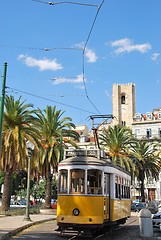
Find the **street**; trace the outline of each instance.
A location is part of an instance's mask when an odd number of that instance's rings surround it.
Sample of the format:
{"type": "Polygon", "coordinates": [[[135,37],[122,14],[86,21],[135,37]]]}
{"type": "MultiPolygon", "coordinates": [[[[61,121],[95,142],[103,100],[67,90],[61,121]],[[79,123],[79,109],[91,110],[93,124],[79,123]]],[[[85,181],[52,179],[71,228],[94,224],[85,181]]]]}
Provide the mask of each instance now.
{"type": "Polygon", "coordinates": [[[57,229],[57,226],[56,221],[51,221],[47,222],[30,227],[18,234],[19,235],[14,236],[11,238],[9,239],[21,239],[25,240],[32,239],[46,239],[51,240],[49,239],[60,240],[60,239],[62,240],[62,238],[59,234],[55,232],[55,229],[57,229]]]}
{"type": "MultiPolygon", "coordinates": [[[[60,235],[60,233],[55,231],[57,228],[56,220],[54,221],[49,221],[41,224],[35,225],[25,230],[17,235],[9,239],[17,239],[17,240],[21,239],[25,240],[32,239],[48,239],[48,240],[52,239],[56,240],[75,239],[94,239],[94,237],[92,238],[79,237],[74,234],[69,233],[71,234],[60,235]]],[[[105,240],[109,240],[112,238],[113,240],[120,239],[118,240],[130,239],[134,238],[135,239],[141,239],[139,236],[138,216],[133,216],[129,219],[128,219],[127,223],[124,225],[119,226],[115,231],[110,232],[105,235],[100,236],[98,239],[98,237],[95,239],[105,240]]]]}

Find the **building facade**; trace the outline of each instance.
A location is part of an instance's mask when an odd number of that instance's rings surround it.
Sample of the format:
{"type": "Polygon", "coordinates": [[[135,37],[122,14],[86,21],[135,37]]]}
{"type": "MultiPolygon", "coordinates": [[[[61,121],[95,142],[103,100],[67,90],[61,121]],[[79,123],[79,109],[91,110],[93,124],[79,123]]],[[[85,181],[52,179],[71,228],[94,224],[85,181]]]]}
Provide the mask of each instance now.
{"type": "MultiPolygon", "coordinates": [[[[113,104],[112,106],[114,118],[113,124],[118,124],[132,128],[132,133],[139,139],[150,141],[161,141],[161,108],[155,109],[150,112],[144,113],[137,113],[136,111],[135,84],[130,83],[126,84],[113,84],[113,91],[112,100],[113,104]]],[[[146,197],[150,196],[152,199],[161,200],[161,174],[160,174],[158,183],[152,178],[146,179],[145,186],[145,195],[146,197]]],[[[134,198],[136,197],[138,198],[140,194],[140,187],[138,182],[134,180],[133,192],[134,198]]]]}
{"type": "MultiPolygon", "coordinates": [[[[136,99],[135,95],[136,93],[135,84],[129,83],[127,84],[113,84],[112,105],[112,115],[115,117],[108,123],[106,123],[98,128],[98,134],[101,132],[103,128],[108,128],[108,126],[118,124],[132,128],[132,133],[139,139],[150,141],[161,141],[161,108],[155,109],[150,112],[144,113],[136,113],[136,99]]],[[[75,130],[80,133],[80,141],[78,144],[80,148],[94,149],[96,145],[94,141],[93,132],[88,133],[88,129],[85,125],[77,126],[75,130]]],[[[157,182],[152,178],[146,179],[145,184],[145,197],[151,196],[152,199],[159,200],[161,199],[161,172],[159,176],[159,181],[157,182]]],[[[138,182],[134,178],[132,189],[132,198],[139,198],[140,194],[140,187],[138,182]]]]}

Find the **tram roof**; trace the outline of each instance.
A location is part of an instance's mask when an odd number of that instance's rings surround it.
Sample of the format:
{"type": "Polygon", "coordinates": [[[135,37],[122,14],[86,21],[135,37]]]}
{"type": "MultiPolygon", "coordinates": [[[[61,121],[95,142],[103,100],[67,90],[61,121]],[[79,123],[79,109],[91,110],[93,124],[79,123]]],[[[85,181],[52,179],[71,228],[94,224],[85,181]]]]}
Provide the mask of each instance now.
{"type": "Polygon", "coordinates": [[[98,159],[97,157],[83,156],[76,156],[72,157],[69,157],[63,160],[58,164],[61,165],[88,165],[94,165],[107,166],[107,165],[111,166],[114,164],[112,164],[110,159],[98,159]]]}
{"type": "Polygon", "coordinates": [[[82,165],[86,165],[104,167],[112,167],[121,171],[127,174],[129,174],[125,169],[117,165],[114,165],[111,161],[110,159],[106,158],[102,158],[98,159],[97,157],[85,156],[76,156],[72,157],[69,157],[61,161],[59,164],[60,167],[65,166],[71,166],[76,165],[74,166],[80,165],[78,166],[82,165]]]}

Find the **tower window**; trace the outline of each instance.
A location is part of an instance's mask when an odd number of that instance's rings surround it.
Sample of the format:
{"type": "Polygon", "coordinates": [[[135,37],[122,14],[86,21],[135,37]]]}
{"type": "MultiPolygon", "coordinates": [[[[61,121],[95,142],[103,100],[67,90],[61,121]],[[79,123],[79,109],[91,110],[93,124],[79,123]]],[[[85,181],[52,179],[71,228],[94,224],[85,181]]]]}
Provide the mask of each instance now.
{"type": "Polygon", "coordinates": [[[147,129],[146,132],[147,138],[150,138],[152,135],[151,129],[147,129]]]}
{"type": "Polygon", "coordinates": [[[122,95],[121,98],[121,104],[125,104],[125,95],[122,95]]]}
{"type": "Polygon", "coordinates": [[[126,121],[122,121],[122,126],[126,126],[126,121]]]}

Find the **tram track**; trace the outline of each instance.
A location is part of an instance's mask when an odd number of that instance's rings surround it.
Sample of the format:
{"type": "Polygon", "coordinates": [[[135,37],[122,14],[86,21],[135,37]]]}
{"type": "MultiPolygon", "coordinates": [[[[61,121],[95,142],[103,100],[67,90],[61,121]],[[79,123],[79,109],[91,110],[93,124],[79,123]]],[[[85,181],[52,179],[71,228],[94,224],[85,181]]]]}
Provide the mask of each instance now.
{"type": "Polygon", "coordinates": [[[117,227],[112,228],[108,231],[107,232],[98,234],[95,236],[88,235],[88,236],[82,233],[72,236],[69,236],[68,240],[92,240],[90,239],[95,240],[99,240],[103,239],[107,236],[109,236],[116,233],[117,231],[127,228],[129,226],[134,225],[138,225],[138,220],[137,218],[133,218],[126,223],[127,224],[117,226],[117,227]]]}

